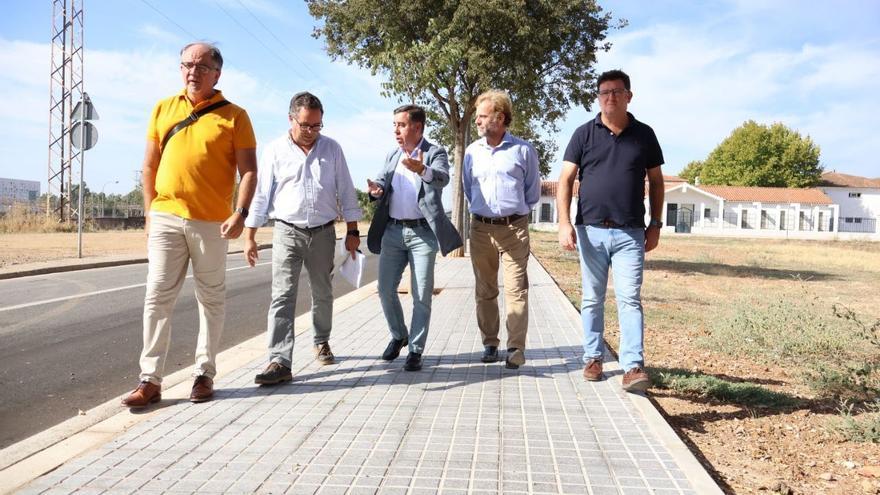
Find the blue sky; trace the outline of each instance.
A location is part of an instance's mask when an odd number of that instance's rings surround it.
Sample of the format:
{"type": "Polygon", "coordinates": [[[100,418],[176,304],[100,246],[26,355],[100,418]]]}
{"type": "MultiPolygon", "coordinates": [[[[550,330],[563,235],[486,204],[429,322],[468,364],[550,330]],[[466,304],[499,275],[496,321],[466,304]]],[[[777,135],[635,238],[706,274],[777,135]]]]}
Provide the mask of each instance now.
{"type": "MultiPolygon", "coordinates": [[[[750,119],[763,123],[781,122],[810,137],[821,147],[821,163],[829,170],[870,177],[880,177],[877,130],[880,126],[880,34],[880,3],[875,0],[809,1],[650,1],[599,1],[603,8],[630,22],[624,29],[610,31],[611,51],[599,55],[598,71],[621,67],[632,76],[634,98],[629,109],[657,132],[665,157],[664,173],[675,174],[692,160],[702,159],[737,126],[750,119]]],[[[148,114],[157,100],[179,91],[182,85],[177,67],[179,47],[195,38],[217,42],[226,60],[218,88],[231,100],[249,110],[260,145],[282,135],[287,130],[286,109],[292,93],[308,89],[322,98],[325,108],[325,133],[342,143],[356,186],[360,187],[380,169],[385,154],[394,146],[390,112],[398,101],[379,96],[381,77],[327,57],[322,42],[310,36],[314,23],[301,0],[85,0],[85,86],[100,114],[98,146],[87,152],[85,178],[91,190],[118,193],[130,192],[141,163],[148,114]]],[[[4,0],[0,22],[0,136],[0,177],[39,180],[46,191],[51,1],[4,0]]],[[[555,139],[563,151],[573,130],[596,113],[596,109],[572,108],[555,139]]],[[[557,177],[560,157],[556,157],[549,180],[557,177]]]]}

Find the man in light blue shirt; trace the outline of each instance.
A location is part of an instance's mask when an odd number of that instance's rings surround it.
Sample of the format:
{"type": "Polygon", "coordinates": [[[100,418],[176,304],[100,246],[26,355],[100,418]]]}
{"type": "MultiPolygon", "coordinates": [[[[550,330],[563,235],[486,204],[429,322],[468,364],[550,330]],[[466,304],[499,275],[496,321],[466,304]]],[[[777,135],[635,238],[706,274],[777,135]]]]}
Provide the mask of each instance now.
{"type": "Polygon", "coordinates": [[[462,177],[464,190],[472,216],[470,235],[471,259],[476,281],[475,292],[477,319],[484,347],[482,362],[487,363],[498,361],[500,317],[497,298],[499,293],[498,282],[499,258],[504,267],[503,271],[505,294],[507,337],[506,368],[516,369],[525,363],[525,354],[528,318],[528,288],[527,265],[530,251],[528,225],[529,213],[540,197],[540,178],[537,153],[531,144],[507,132],[512,119],[512,104],[507,92],[492,90],[478,96],[475,121],[480,139],[468,146],[465,152],[462,177]]]}
{"type": "Polygon", "coordinates": [[[250,266],[255,266],[258,254],[255,238],[256,230],[270,218],[276,219],[273,235],[272,266],[272,299],[268,315],[268,329],[270,362],[266,370],[255,377],[255,382],[262,385],[271,385],[292,380],[291,366],[294,337],[294,314],[300,273],[303,266],[307,269],[312,293],[312,319],[316,360],[322,364],[332,364],[334,359],[329,343],[332,322],[333,300],[331,278],[335,245],[335,220],[341,215],[347,224],[345,247],[353,257],[360,243],[357,221],[363,217],[342,149],[336,141],[319,133],[322,128],[323,108],[319,99],[309,92],[295,94],[290,103],[289,120],[292,128],[286,135],[268,144],[262,154],[258,169],[258,183],[250,214],[246,220],[245,256],[250,266]]]}

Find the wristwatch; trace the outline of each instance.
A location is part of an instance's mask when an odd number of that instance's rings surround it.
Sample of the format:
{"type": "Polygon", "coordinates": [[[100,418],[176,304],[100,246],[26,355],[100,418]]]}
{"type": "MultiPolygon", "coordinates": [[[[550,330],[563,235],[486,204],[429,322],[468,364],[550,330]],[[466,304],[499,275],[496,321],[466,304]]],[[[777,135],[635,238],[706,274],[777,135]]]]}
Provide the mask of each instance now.
{"type": "Polygon", "coordinates": [[[347,236],[351,236],[360,237],[360,235],[359,230],[350,230],[348,231],[347,232],[347,236]]]}
{"type": "Polygon", "coordinates": [[[247,208],[241,207],[237,207],[234,211],[242,216],[242,218],[247,218],[247,217],[249,213],[247,208]]]}
{"type": "Polygon", "coordinates": [[[664,225],[662,221],[654,219],[652,219],[649,224],[649,228],[651,226],[655,226],[661,229],[663,228],[663,224],[664,225]]]}

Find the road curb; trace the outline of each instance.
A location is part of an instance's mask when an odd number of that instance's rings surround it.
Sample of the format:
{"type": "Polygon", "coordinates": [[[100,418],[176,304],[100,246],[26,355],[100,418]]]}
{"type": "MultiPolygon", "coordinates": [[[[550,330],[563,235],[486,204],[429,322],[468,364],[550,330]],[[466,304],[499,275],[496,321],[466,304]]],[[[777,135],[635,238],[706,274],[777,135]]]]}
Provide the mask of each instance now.
{"type": "MultiPolygon", "coordinates": [[[[0,272],[0,280],[19,278],[30,276],[76,271],[90,269],[148,263],[148,258],[144,257],[138,257],[136,258],[123,258],[107,260],[91,261],[81,263],[59,264],[30,268],[14,271],[0,272]]],[[[273,247],[271,243],[266,243],[257,245],[259,250],[273,247]]],[[[239,250],[228,251],[227,254],[238,254],[244,251],[239,249],[239,250]]]]}

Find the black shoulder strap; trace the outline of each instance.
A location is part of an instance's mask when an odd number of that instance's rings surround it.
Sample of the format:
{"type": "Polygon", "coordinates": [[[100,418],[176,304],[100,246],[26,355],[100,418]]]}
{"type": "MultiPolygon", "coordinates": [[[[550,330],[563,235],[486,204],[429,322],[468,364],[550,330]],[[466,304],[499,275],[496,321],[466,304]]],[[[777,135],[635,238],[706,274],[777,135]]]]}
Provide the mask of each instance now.
{"type": "Polygon", "coordinates": [[[229,104],[230,102],[226,100],[222,100],[192,113],[185,119],[177,123],[164,137],[161,144],[160,153],[164,150],[167,143],[174,135],[186,127],[197,121],[202,116],[214,110],[229,104]]]}

